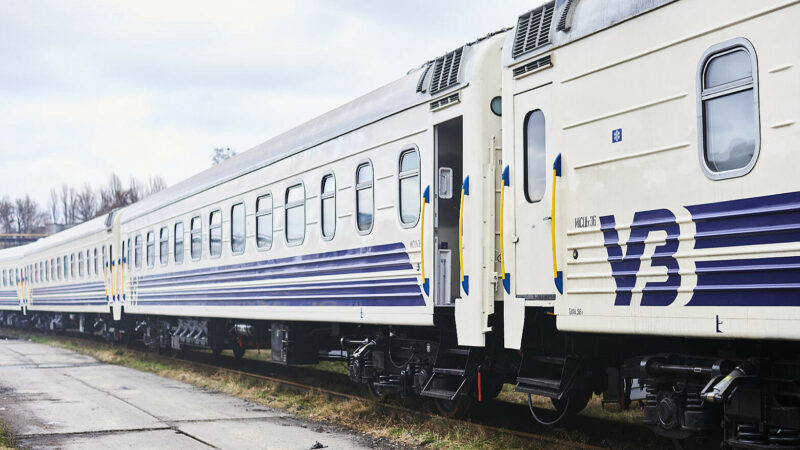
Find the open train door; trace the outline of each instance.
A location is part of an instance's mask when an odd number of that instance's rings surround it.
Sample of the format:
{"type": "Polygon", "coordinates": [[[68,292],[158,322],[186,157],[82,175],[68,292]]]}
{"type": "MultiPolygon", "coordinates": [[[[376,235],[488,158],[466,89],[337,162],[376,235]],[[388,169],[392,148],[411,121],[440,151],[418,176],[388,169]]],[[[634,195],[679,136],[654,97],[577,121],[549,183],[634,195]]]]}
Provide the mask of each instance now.
{"type": "Polygon", "coordinates": [[[514,163],[511,168],[515,182],[511,184],[514,193],[515,241],[515,262],[516,272],[512,278],[516,298],[524,300],[527,306],[552,306],[563,290],[563,276],[556,264],[555,233],[554,222],[558,201],[553,195],[556,175],[560,176],[560,154],[552,143],[554,121],[551,98],[552,84],[543,86],[514,96],[514,163]]]}

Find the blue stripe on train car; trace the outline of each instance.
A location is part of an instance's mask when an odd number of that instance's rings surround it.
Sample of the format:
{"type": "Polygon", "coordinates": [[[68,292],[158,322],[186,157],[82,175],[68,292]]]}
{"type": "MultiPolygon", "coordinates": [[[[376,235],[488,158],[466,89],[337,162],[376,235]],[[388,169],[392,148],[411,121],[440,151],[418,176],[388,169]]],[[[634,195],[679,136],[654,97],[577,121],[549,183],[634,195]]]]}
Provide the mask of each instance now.
{"type": "MultiPolygon", "coordinates": [[[[691,213],[696,226],[695,249],[724,248],[738,246],[800,242],[800,192],[787,193],[686,207],[691,213]]],[[[770,257],[696,262],[697,285],[687,306],[800,306],[800,257],[770,257]]]]}
{"type": "Polygon", "coordinates": [[[332,275],[363,274],[387,271],[413,269],[403,243],[397,243],[330,252],[185,271],[137,277],[138,302],[142,305],[175,305],[276,306],[424,306],[425,302],[415,278],[351,281],[272,286],[253,288],[210,288],[193,291],[183,291],[175,289],[198,284],[209,285],[224,283],[278,279],[285,280],[289,283],[299,278],[332,275]],[[161,292],[147,293],[151,288],[159,288],[161,292]]]}

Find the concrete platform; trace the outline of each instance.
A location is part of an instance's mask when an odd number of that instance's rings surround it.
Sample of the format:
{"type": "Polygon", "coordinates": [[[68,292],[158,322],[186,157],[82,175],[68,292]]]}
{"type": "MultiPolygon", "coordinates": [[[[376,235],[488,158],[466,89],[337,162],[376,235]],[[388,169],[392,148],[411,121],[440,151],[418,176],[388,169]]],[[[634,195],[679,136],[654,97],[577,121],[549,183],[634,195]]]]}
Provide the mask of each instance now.
{"type": "Polygon", "coordinates": [[[370,448],[374,443],[325,425],[308,423],[287,414],[216,392],[205,391],[190,385],[132,369],[100,363],[92,358],[71,351],[25,341],[3,340],[0,344],[0,415],[22,448],[100,449],[147,448],[192,449],[210,448],[231,449],[308,449],[318,443],[333,449],[353,449],[370,448]]]}

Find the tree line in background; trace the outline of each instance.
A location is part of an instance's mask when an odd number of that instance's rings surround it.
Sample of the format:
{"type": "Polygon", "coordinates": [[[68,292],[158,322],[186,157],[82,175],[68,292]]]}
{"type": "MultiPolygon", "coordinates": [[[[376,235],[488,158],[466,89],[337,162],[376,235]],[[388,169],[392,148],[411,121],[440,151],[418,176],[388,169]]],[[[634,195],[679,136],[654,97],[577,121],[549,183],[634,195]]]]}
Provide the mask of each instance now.
{"type": "Polygon", "coordinates": [[[50,196],[45,210],[28,195],[13,201],[7,196],[0,199],[0,232],[26,234],[43,232],[45,225],[49,223],[68,226],[83,222],[105,214],[117,208],[129,205],[166,188],[166,184],[163,178],[159,176],[150,177],[145,184],[134,177],[129,178],[128,187],[124,186],[119,176],[112,173],[107,184],[96,189],[87,183],[80,190],[65,184],[58,188],[50,188],[50,196]]]}

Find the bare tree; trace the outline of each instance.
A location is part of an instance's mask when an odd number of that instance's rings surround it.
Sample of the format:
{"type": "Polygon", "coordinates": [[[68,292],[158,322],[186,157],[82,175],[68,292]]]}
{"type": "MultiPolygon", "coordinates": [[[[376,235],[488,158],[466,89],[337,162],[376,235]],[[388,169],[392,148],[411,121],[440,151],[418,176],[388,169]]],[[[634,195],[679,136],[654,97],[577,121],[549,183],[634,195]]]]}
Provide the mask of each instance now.
{"type": "Polygon", "coordinates": [[[62,209],[62,214],[65,224],[72,224],[76,223],[77,217],[77,195],[75,189],[63,184],[61,188],[61,192],[60,197],[62,209]]]}
{"type": "Polygon", "coordinates": [[[96,217],[97,209],[97,198],[91,186],[86,182],[81,192],[77,194],[75,199],[76,209],[76,217],[79,221],[84,222],[93,218],[96,217]]]}
{"type": "Polygon", "coordinates": [[[59,215],[59,197],[56,189],[51,187],[50,192],[50,197],[48,203],[48,211],[50,215],[50,219],[54,225],[55,224],[58,223],[59,215]]]}
{"type": "Polygon", "coordinates": [[[145,197],[144,187],[139,180],[132,176],[129,179],[129,187],[127,191],[127,204],[137,203],[136,202],[145,197]]]}
{"type": "Polygon", "coordinates": [[[26,197],[16,199],[15,204],[17,231],[20,233],[31,233],[36,231],[36,229],[43,226],[47,214],[40,211],[39,206],[36,202],[31,199],[29,195],[24,196],[26,197]]]}
{"type": "Polygon", "coordinates": [[[0,228],[3,232],[8,233],[13,232],[15,224],[15,206],[7,196],[0,200],[0,228]]]}
{"type": "Polygon", "coordinates": [[[168,186],[165,181],[162,177],[157,175],[158,176],[153,176],[149,177],[148,181],[148,185],[146,191],[147,196],[154,194],[163,190],[168,186]]]}
{"type": "Polygon", "coordinates": [[[216,166],[224,161],[236,156],[236,152],[231,150],[230,148],[216,148],[213,150],[212,161],[212,166],[216,166]]]}

